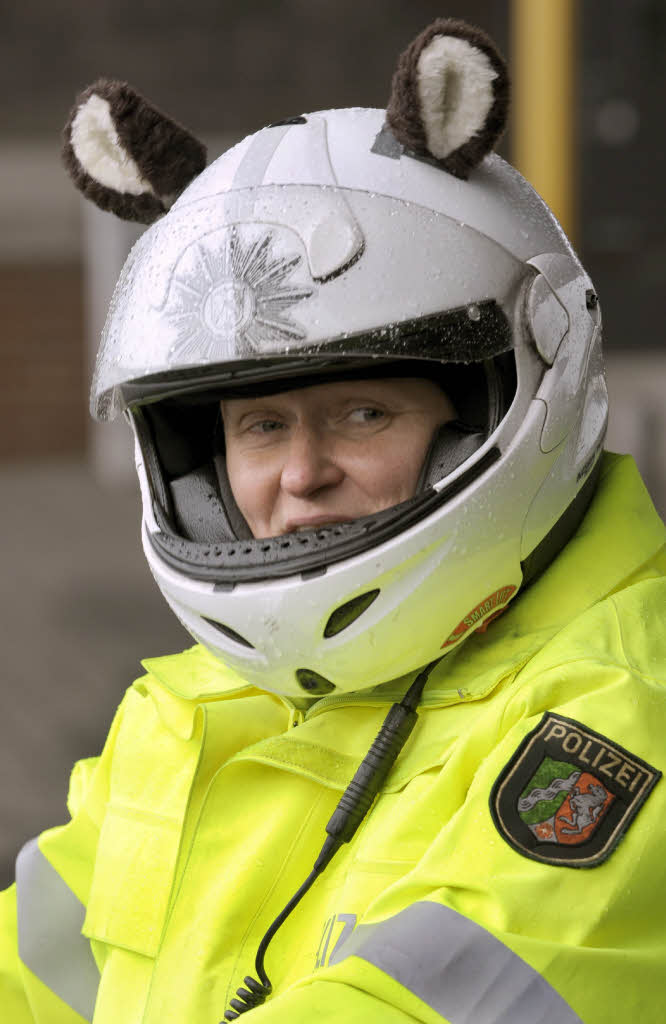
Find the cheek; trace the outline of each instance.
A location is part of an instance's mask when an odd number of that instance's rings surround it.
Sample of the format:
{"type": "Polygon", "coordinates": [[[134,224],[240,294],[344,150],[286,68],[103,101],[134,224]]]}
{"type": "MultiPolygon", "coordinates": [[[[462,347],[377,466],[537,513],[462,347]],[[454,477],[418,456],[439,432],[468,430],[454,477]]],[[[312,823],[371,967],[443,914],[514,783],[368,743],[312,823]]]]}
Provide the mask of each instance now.
{"type": "Polygon", "coordinates": [[[229,482],[235,501],[254,535],[258,536],[262,525],[265,521],[271,505],[270,497],[272,489],[270,472],[247,456],[237,457],[232,451],[227,453],[227,470],[229,482]]]}
{"type": "Polygon", "coordinates": [[[352,472],[358,486],[370,496],[382,500],[386,507],[414,496],[423,461],[429,445],[430,437],[420,435],[406,439],[403,437],[387,438],[373,445],[368,445],[365,454],[356,461],[352,472]]]}

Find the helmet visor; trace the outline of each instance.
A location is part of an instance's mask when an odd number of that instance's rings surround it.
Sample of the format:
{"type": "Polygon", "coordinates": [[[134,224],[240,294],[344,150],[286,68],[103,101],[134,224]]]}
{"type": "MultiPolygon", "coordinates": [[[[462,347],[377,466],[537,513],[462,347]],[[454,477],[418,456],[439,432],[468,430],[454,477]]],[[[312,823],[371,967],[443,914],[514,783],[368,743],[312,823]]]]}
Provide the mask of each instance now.
{"type": "Polygon", "coordinates": [[[94,417],[107,420],[131,401],[149,397],[154,389],[196,388],[205,379],[222,385],[272,373],[298,376],[307,362],[327,360],[430,360],[472,362],[490,358],[512,347],[511,319],[524,266],[492,240],[440,213],[393,198],[337,189],[336,219],[331,223],[330,194],[321,210],[323,189],[309,186],[270,187],[243,190],[192,203],[173,211],[141,237],[130,254],[114,294],[103,335],[92,387],[91,406],[94,417]],[[320,247],[344,244],[345,228],[352,239],[350,261],[331,277],[315,276],[324,263],[320,247]]]}

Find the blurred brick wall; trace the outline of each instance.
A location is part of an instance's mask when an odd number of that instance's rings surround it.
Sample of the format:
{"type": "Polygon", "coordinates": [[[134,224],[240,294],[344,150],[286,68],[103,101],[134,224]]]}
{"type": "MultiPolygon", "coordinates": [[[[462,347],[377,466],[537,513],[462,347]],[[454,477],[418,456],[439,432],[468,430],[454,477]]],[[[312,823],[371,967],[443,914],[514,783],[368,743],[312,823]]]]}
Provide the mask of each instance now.
{"type": "Polygon", "coordinates": [[[83,452],[86,417],[82,299],[82,274],[79,264],[36,266],[31,265],[0,267],[0,320],[3,341],[0,345],[0,460],[79,455],[83,452]]]}

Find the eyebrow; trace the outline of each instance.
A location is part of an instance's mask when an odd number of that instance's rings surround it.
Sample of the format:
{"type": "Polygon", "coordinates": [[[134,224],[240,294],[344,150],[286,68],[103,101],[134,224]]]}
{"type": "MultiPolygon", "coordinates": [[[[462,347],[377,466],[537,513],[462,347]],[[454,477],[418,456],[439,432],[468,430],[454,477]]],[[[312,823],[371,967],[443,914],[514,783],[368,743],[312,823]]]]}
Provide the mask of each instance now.
{"type": "MultiPolygon", "coordinates": [[[[226,409],[227,421],[231,427],[241,424],[244,419],[250,415],[275,416],[284,415],[284,410],[280,410],[278,406],[265,404],[260,399],[254,400],[247,400],[252,402],[257,401],[257,405],[253,404],[249,406],[245,405],[245,400],[240,398],[238,407],[231,410],[226,409]]],[[[223,423],[225,426],[225,409],[221,408],[223,423]]]]}

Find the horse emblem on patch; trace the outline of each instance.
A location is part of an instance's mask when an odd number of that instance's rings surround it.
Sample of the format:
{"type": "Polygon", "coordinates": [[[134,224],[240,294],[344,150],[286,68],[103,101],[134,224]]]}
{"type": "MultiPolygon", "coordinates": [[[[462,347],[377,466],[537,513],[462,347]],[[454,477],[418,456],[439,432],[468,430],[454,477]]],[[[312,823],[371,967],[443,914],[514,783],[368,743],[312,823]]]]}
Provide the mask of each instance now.
{"type": "Polygon", "coordinates": [[[593,867],[605,861],[625,833],[661,775],[659,771],[606,737],[573,720],[547,712],[537,727],[523,741],[496,781],[491,794],[490,807],[494,822],[502,837],[522,855],[551,864],[574,867],[593,867]]]}

